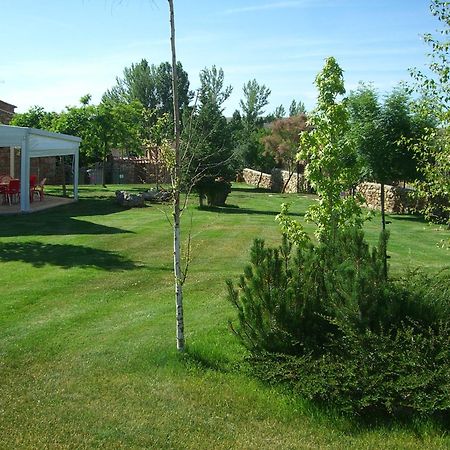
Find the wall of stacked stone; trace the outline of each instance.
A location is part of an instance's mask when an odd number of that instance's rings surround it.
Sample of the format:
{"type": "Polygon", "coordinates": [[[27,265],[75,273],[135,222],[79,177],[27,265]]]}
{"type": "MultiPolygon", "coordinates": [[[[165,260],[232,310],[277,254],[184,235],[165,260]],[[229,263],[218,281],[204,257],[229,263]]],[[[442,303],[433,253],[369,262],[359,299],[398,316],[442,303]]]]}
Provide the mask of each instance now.
{"type": "Polygon", "coordinates": [[[285,193],[292,193],[307,192],[307,186],[305,178],[303,174],[298,174],[295,172],[291,175],[289,171],[273,168],[271,175],[271,187],[272,191],[277,192],[282,192],[286,184],[285,193]]]}
{"type": "Polygon", "coordinates": [[[307,192],[307,185],[303,174],[299,174],[295,173],[290,176],[290,172],[274,168],[270,174],[264,173],[247,168],[243,170],[242,175],[243,179],[247,184],[263,188],[270,189],[274,192],[282,192],[284,186],[287,183],[285,191],[287,193],[307,192]]]}
{"type": "MultiPolygon", "coordinates": [[[[397,186],[385,185],[384,189],[385,195],[385,208],[386,212],[403,214],[411,212],[415,208],[416,204],[412,194],[414,191],[409,188],[404,188],[397,186]]],[[[378,183],[364,182],[357,186],[356,190],[363,195],[368,208],[379,210],[381,209],[381,185],[378,183]]]]}
{"type": "Polygon", "coordinates": [[[243,171],[242,175],[244,182],[250,185],[255,186],[259,186],[260,188],[271,189],[271,175],[266,173],[262,173],[262,172],[247,168],[246,167],[243,171]]]}

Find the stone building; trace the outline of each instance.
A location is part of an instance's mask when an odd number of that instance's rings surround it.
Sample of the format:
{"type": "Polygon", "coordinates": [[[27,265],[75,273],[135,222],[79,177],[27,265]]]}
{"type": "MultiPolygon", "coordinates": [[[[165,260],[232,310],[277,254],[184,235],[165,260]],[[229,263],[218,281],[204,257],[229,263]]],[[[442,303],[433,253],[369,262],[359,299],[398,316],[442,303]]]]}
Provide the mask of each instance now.
{"type": "MultiPolygon", "coordinates": [[[[4,101],[0,100],[0,124],[4,124],[8,125],[13,117],[16,106],[8,103],[4,101]]],[[[9,147],[0,147],[0,175],[9,174],[10,168],[10,157],[13,153],[9,147]]]]}
{"type": "Polygon", "coordinates": [[[14,114],[14,109],[15,111],[16,106],[0,100],[0,123],[5,124],[9,124],[14,114]]]}

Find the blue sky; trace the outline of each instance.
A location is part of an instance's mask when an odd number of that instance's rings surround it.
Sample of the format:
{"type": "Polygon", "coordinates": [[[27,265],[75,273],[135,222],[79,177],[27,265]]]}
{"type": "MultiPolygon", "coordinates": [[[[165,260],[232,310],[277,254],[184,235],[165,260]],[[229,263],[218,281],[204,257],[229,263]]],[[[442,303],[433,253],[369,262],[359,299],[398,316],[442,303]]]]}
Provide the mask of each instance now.
{"type": "MultiPolygon", "coordinates": [[[[359,81],[372,82],[381,93],[389,91],[401,81],[409,79],[408,68],[424,66],[428,49],[420,38],[421,34],[434,31],[439,25],[429,11],[429,0],[175,0],[175,13],[177,32],[177,56],[189,74],[192,88],[198,88],[198,73],[202,68],[214,65],[223,67],[226,83],[233,85],[233,93],[225,105],[228,116],[238,107],[243,84],[253,78],[271,89],[270,103],[265,112],[273,111],[281,103],[287,109],[293,99],[302,100],[309,110],[314,107],[316,95],[314,79],[327,56],[335,56],[343,69],[347,90],[355,89],[359,81]]],[[[18,105],[17,112],[23,112],[33,105],[39,105],[48,110],[61,111],[66,105],[76,105],[83,94],[91,93],[96,104],[103,92],[113,86],[125,67],[144,58],[155,64],[170,60],[168,9],[167,0],[0,0],[2,31],[2,47],[0,55],[0,99],[18,105]]]]}

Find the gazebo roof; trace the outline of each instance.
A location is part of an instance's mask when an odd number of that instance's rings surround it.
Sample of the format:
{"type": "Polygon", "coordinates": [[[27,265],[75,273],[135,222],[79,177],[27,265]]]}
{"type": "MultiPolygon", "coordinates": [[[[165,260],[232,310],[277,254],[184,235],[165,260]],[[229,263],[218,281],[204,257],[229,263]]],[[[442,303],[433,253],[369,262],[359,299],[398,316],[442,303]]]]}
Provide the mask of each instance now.
{"type": "Polygon", "coordinates": [[[24,142],[28,140],[26,147],[29,157],[57,156],[74,154],[78,152],[80,142],[81,138],[73,136],[31,128],[6,125],[0,125],[0,147],[23,147],[24,142]]]}

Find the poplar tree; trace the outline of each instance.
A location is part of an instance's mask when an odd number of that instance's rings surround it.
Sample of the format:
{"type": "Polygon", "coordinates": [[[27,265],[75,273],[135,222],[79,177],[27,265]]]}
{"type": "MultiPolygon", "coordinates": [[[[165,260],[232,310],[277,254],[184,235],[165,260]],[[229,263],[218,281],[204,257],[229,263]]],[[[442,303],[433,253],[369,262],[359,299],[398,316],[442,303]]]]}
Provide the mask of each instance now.
{"type": "Polygon", "coordinates": [[[358,182],[359,174],[355,147],[349,136],[349,121],[347,109],[342,101],[338,101],[338,96],[345,93],[343,74],[342,70],[334,58],[326,58],[324,69],[317,76],[315,82],[319,92],[318,97],[318,106],[311,114],[309,120],[310,131],[302,132],[300,138],[300,149],[297,158],[309,161],[305,172],[309,182],[319,197],[319,201],[308,209],[307,218],[317,224],[316,235],[320,241],[334,241],[337,231],[348,226],[362,225],[361,208],[357,198],[350,195],[344,195],[358,182]]]}

